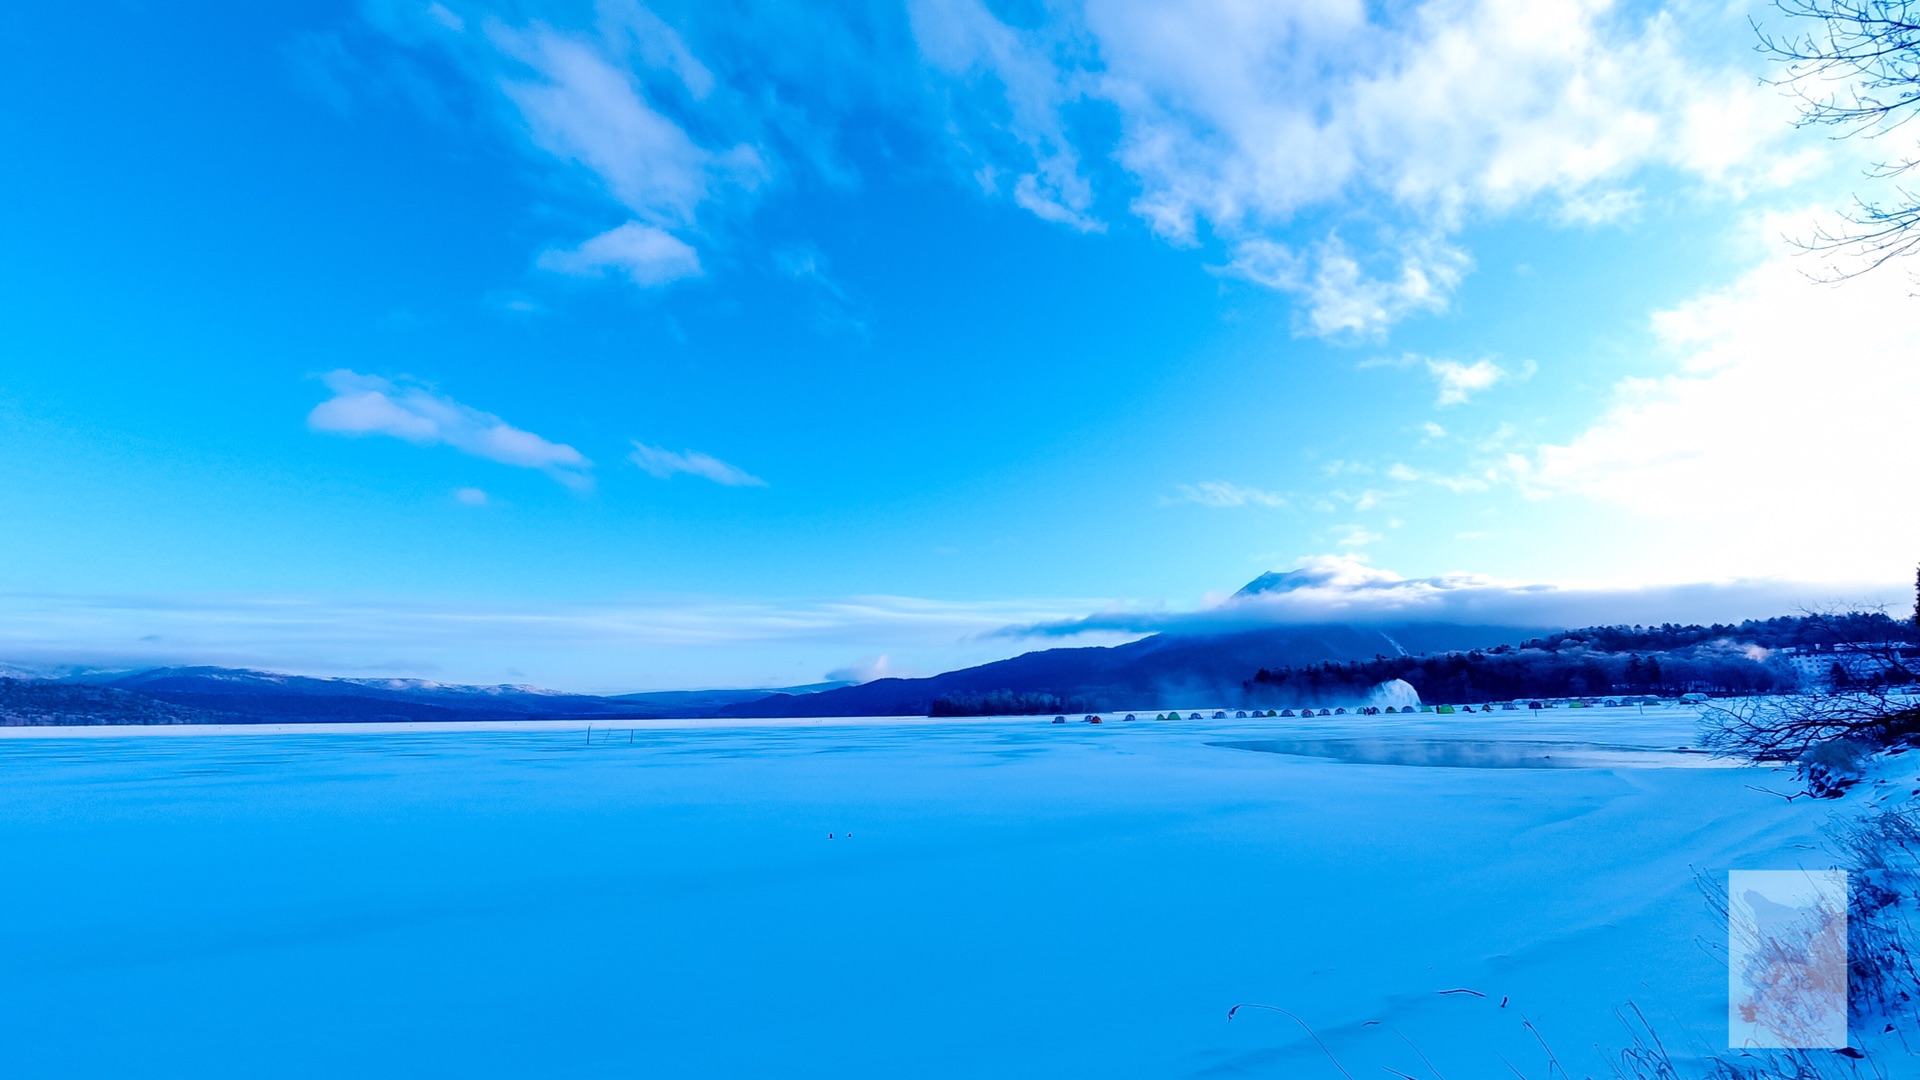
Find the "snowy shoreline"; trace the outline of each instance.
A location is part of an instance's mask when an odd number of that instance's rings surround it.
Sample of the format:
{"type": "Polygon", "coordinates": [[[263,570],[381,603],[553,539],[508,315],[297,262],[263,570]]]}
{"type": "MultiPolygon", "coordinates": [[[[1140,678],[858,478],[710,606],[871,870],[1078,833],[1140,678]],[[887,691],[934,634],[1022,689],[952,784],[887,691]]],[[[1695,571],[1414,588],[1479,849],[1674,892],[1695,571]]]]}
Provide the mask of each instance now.
{"type": "Polygon", "coordinates": [[[305,723],[27,725],[0,727],[0,739],[65,738],[108,738],[120,736],[180,736],[443,733],[516,732],[653,731],[693,731],[780,728],[935,726],[982,723],[1045,722],[1045,718],[1025,717],[939,718],[916,717],[852,717],[848,718],[596,719],[468,721],[346,721],[305,723]]]}
{"type": "MultiPolygon", "coordinates": [[[[482,733],[691,732],[760,730],[865,729],[940,730],[1053,724],[1051,715],[948,717],[905,716],[774,718],[618,718],[523,720],[271,722],[234,724],[0,725],[0,740],[311,735],[454,734],[482,733]]],[[[1101,714],[1101,725],[1086,724],[1081,715],[1068,716],[1067,729],[1112,732],[1128,730],[1203,730],[1223,733],[1388,734],[1448,735],[1477,738],[1542,737],[1590,738],[1595,724],[1605,725],[1610,733],[1644,738],[1635,745],[1664,751],[1692,745],[1692,733],[1701,716],[1696,708],[1677,705],[1650,711],[1629,707],[1486,714],[1411,714],[1404,716],[1268,717],[1157,721],[1143,712],[1134,722],[1122,719],[1126,714],[1101,714]]]]}

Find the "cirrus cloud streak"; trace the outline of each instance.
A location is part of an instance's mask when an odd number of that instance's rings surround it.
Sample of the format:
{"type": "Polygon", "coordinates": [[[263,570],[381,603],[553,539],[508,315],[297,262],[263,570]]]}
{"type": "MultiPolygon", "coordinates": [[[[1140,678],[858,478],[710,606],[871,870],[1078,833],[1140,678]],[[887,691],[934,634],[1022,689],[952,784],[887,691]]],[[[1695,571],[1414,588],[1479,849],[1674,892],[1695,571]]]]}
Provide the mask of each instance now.
{"type": "Polygon", "coordinates": [[[628,460],[652,476],[664,480],[678,474],[697,476],[725,486],[767,486],[764,480],[708,454],[696,451],[676,452],[634,441],[628,460]]]}

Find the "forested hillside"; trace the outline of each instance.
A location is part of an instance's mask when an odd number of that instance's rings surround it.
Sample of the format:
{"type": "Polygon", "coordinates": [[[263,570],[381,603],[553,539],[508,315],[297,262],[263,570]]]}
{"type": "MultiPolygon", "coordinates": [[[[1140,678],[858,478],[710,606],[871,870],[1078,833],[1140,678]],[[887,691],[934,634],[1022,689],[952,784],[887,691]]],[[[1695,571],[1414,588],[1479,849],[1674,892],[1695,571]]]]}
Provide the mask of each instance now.
{"type": "Polygon", "coordinates": [[[1843,615],[1786,616],[1733,624],[1587,627],[1491,648],[1312,665],[1277,665],[1260,669],[1243,686],[1249,704],[1292,704],[1362,697],[1378,684],[1397,679],[1408,682],[1426,702],[1472,703],[1530,697],[1566,697],[1615,693],[1658,694],[1701,692],[1720,694],[1761,693],[1793,689],[1800,679],[1781,653],[1788,649],[1827,649],[1848,643],[1883,643],[1912,637],[1912,627],[1880,613],[1851,613],[1843,615]]]}

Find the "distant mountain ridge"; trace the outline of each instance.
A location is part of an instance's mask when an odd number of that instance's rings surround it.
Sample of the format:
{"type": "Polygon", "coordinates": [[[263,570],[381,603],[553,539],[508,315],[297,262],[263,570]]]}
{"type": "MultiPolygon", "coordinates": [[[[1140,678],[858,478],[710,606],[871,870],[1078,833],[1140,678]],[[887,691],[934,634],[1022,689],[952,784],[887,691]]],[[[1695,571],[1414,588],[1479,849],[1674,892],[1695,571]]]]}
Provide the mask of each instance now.
{"type": "Polygon", "coordinates": [[[0,724],[103,723],[421,722],[520,720],[762,718],[900,715],[928,716],[937,700],[1001,693],[1047,694],[1089,709],[1152,708],[1236,695],[1242,683],[1260,668],[1483,647],[1520,638],[1535,632],[1513,627],[1409,624],[1377,627],[1334,625],[1277,627],[1208,634],[1159,634],[1120,646],[1053,648],[925,678],[888,678],[864,684],[826,683],[776,690],[691,690],[604,696],[574,694],[523,685],[468,686],[410,679],[324,678],[218,667],[173,667],[49,680],[11,679],[14,713],[0,712],[0,724]],[[61,708],[71,708],[73,719],[59,720],[61,708]]]}
{"type": "Polygon", "coordinates": [[[203,724],[238,721],[237,716],[171,704],[140,694],[111,687],[0,676],[0,726],[145,725],[203,724]]]}
{"type": "Polygon", "coordinates": [[[794,694],[849,685],[837,682],[785,689],[669,691],[610,696],[575,694],[526,685],[460,685],[413,679],[321,678],[243,669],[195,666],[157,668],[127,673],[93,674],[40,684],[86,686],[135,695],[184,710],[219,715],[222,722],[392,722],[606,718],[649,719],[707,716],[720,707],[777,693],[794,694]]]}

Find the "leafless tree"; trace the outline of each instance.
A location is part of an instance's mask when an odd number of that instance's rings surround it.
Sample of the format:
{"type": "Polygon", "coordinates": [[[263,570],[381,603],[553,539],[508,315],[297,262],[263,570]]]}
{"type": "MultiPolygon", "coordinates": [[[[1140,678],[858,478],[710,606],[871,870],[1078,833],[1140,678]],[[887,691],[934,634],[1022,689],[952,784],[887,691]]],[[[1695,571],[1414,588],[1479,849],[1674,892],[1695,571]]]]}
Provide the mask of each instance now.
{"type": "Polygon", "coordinates": [[[1750,760],[1798,762],[1820,745],[1844,738],[1876,750],[1920,731],[1920,708],[1887,687],[1868,687],[1767,698],[1740,699],[1706,708],[1708,731],[1704,740],[1709,748],[1750,760]]]}
{"type": "Polygon", "coordinates": [[[1908,655],[1912,643],[1897,640],[1861,641],[1848,631],[1849,613],[1810,611],[1802,613],[1809,629],[1827,628],[1827,643],[1835,649],[1835,678],[1832,685],[1806,687],[1798,694],[1721,701],[1703,709],[1708,728],[1704,745],[1726,754],[1758,761],[1799,762],[1817,790],[1824,786],[1822,772],[1831,773],[1853,746],[1868,754],[1920,735],[1920,701],[1911,692],[1920,679],[1920,662],[1908,655]],[[1827,746],[1825,758],[1815,753],[1827,746]]]}
{"type": "MultiPolygon", "coordinates": [[[[1800,100],[1799,125],[1836,128],[1838,138],[1879,138],[1901,131],[1920,109],[1920,0],[1775,0],[1775,7],[1789,18],[1793,34],[1770,34],[1756,24],[1760,51],[1780,62],[1785,70],[1777,82],[1800,100]]],[[[1868,171],[1871,178],[1893,180],[1892,197],[1880,201],[1857,197],[1845,217],[1848,227],[1820,227],[1801,245],[1810,250],[1851,257],[1848,265],[1837,265],[1825,275],[1831,280],[1853,276],[1920,250],[1920,191],[1900,180],[1920,164],[1915,153],[1901,153],[1885,159],[1868,171]]]]}

